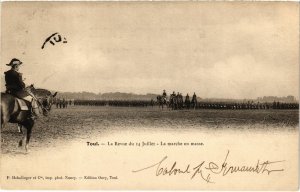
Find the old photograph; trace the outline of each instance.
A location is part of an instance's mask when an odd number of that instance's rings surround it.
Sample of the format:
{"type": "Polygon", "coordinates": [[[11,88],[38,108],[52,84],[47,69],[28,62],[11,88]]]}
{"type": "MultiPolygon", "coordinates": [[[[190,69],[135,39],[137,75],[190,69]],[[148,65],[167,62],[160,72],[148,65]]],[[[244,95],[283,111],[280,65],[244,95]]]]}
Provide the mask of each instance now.
{"type": "Polygon", "coordinates": [[[31,190],[35,189],[86,190],[289,190],[298,190],[299,122],[299,3],[294,2],[127,2],[1,2],[1,129],[0,188],[5,189],[31,190]]]}

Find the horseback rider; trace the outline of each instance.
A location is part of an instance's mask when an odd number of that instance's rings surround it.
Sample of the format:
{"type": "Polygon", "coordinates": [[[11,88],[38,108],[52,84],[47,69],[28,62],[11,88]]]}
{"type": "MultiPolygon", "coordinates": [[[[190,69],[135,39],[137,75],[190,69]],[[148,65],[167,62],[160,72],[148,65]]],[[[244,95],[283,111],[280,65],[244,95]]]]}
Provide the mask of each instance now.
{"type": "Polygon", "coordinates": [[[167,101],[167,94],[165,90],[163,90],[162,98],[164,103],[168,102],[167,101]]]}
{"type": "Polygon", "coordinates": [[[187,94],[185,98],[185,103],[191,102],[190,101],[189,94],[187,94]]]}
{"type": "Polygon", "coordinates": [[[31,118],[34,119],[39,115],[39,112],[37,100],[36,100],[34,95],[29,90],[25,89],[25,84],[22,78],[22,73],[18,73],[20,66],[22,63],[19,59],[13,58],[10,62],[10,63],[5,65],[12,67],[11,68],[11,69],[5,72],[4,71],[5,76],[6,88],[6,93],[12,94],[13,95],[19,98],[27,101],[31,103],[31,118]]]}
{"type": "Polygon", "coordinates": [[[180,93],[178,91],[176,97],[179,101],[180,97],[180,93]]]}
{"type": "Polygon", "coordinates": [[[194,100],[196,100],[197,96],[196,97],[195,91],[192,98],[194,100]]]}
{"type": "Polygon", "coordinates": [[[170,96],[170,100],[171,99],[175,98],[176,95],[174,90],[173,92],[170,96]]]}
{"type": "Polygon", "coordinates": [[[188,93],[185,98],[185,104],[188,109],[190,108],[190,98],[188,93]]]}
{"type": "Polygon", "coordinates": [[[162,96],[165,98],[167,98],[167,95],[165,90],[163,90],[163,92],[162,96]]]}

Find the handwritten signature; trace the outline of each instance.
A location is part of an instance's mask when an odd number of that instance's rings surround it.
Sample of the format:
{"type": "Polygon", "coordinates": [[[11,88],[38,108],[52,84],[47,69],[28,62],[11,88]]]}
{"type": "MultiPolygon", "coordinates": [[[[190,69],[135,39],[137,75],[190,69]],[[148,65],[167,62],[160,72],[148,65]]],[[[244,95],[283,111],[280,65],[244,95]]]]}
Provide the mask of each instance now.
{"type": "Polygon", "coordinates": [[[284,160],[278,161],[262,161],[258,160],[253,166],[241,165],[232,165],[227,162],[229,157],[230,151],[228,151],[223,162],[220,164],[210,161],[211,162],[201,161],[198,165],[194,166],[188,164],[179,168],[177,163],[175,160],[171,165],[165,165],[168,158],[168,155],[158,162],[147,167],[131,171],[134,173],[141,172],[150,169],[155,169],[155,175],[160,176],[164,175],[169,176],[179,175],[182,174],[189,175],[192,180],[198,176],[202,179],[208,183],[216,183],[212,179],[212,175],[216,175],[227,176],[225,175],[241,172],[257,174],[264,174],[264,173],[269,175],[274,172],[281,172],[285,170],[281,168],[271,168],[276,164],[284,162],[284,160]]]}

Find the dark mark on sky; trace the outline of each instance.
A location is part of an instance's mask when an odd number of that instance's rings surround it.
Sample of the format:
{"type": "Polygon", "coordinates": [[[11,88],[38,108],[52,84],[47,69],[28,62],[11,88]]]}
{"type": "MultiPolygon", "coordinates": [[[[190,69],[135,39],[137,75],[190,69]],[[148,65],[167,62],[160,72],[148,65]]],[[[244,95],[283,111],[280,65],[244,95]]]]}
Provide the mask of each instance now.
{"type": "Polygon", "coordinates": [[[42,49],[44,49],[45,46],[48,42],[51,43],[54,47],[55,43],[59,43],[57,42],[67,43],[67,41],[65,37],[63,37],[63,40],[61,36],[61,35],[57,33],[54,33],[47,38],[46,39],[43,44],[41,48],[42,49]]]}

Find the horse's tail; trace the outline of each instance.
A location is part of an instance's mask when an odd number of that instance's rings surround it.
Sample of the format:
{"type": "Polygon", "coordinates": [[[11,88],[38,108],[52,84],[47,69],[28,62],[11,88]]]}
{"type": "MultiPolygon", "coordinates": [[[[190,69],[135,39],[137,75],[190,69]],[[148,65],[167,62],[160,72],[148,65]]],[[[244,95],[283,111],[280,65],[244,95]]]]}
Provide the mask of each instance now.
{"type": "Polygon", "coordinates": [[[1,128],[2,130],[3,126],[8,120],[6,117],[8,114],[8,107],[6,107],[5,103],[5,99],[7,96],[7,94],[6,93],[2,93],[1,91],[1,100],[0,104],[1,110],[1,128]]]}
{"type": "Polygon", "coordinates": [[[10,116],[14,111],[15,106],[17,103],[15,99],[16,98],[11,95],[6,93],[2,93],[1,91],[1,122],[1,127],[10,120],[10,116]]]}

